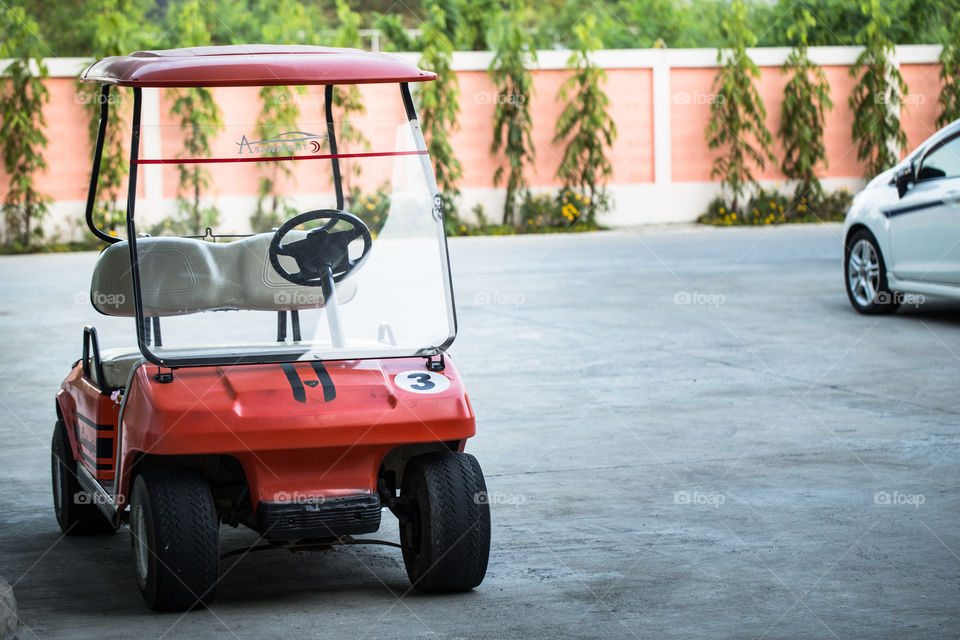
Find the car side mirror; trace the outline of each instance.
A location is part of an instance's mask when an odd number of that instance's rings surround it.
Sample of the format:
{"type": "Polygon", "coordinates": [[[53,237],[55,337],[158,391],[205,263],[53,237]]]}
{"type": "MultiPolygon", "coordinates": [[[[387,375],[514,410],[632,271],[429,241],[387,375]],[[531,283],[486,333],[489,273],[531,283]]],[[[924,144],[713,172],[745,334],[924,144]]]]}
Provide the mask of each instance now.
{"type": "Polygon", "coordinates": [[[909,166],[896,175],[895,184],[900,198],[902,198],[908,190],[909,186],[915,182],[915,178],[912,166],[909,166]]]}

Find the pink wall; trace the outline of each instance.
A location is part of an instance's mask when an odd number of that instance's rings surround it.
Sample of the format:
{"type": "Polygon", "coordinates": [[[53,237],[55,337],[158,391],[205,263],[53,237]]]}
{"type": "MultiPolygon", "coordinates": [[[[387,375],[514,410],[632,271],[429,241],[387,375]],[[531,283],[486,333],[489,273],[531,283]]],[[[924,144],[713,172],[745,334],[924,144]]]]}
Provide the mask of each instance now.
{"type": "MultiPolygon", "coordinates": [[[[619,135],[610,155],[615,172],[610,183],[618,185],[645,184],[654,182],[653,71],[649,68],[618,68],[609,70],[606,88],[619,135]]],[[[76,98],[73,79],[55,78],[48,81],[52,99],[46,107],[49,170],[38,178],[39,188],[59,202],[85,200],[91,152],[88,142],[86,112],[76,98]]],[[[670,92],[669,114],[672,182],[709,182],[713,153],[707,150],[703,134],[709,118],[715,68],[673,68],[668,71],[670,92]]],[[[493,172],[503,161],[502,156],[491,156],[493,110],[496,98],[486,71],[463,71],[458,73],[461,96],[460,128],[453,134],[453,147],[464,168],[462,189],[491,188],[493,172]]],[[[563,148],[552,143],[554,125],[562,107],[556,96],[569,71],[559,69],[534,71],[533,134],[537,160],[526,176],[533,187],[557,186],[555,175],[563,148]]],[[[827,177],[856,178],[862,176],[851,135],[852,114],[846,101],[854,84],[846,66],[825,66],[835,108],[827,114],[825,134],[828,157],[827,177]]],[[[935,131],[940,66],[936,64],[904,64],[901,70],[911,92],[903,111],[903,125],[912,148],[935,131]]],[[[218,194],[231,196],[254,195],[262,170],[252,163],[213,168],[218,194]]],[[[253,123],[260,107],[256,89],[220,89],[216,93],[227,123],[253,123]]],[[[776,137],[785,78],[778,66],[763,66],[757,86],[768,111],[767,126],[776,137]]],[[[399,121],[402,117],[396,86],[369,85],[361,87],[369,118],[399,121]]],[[[291,193],[328,191],[330,179],[312,162],[294,162],[294,177],[281,183],[291,193]]],[[[300,101],[305,120],[319,120],[322,109],[322,88],[314,87],[300,101]]],[[[182,137],[176,126],[166,127],[161,138],[164,156],[175,155],[182,137]]],[[[176,194],[177,174],[174,166],[163,167],[163,197],[170,198],[176,194]]],[[[394,145],[388,129],[366,132],[376,148],[394,145]]],[[[386,176],[364,171],[361,187],[372,188],[386,176]]],[[[775,162],[756,175],[762,179],[782,178],[775,162]]],[[[169,98],[164,90],[160,95],[160,112],[169,123],[169,98]]],[[[233,149],[230,139],[219,143],[233,149]]]]}
{"type": "MultiPolygon", "coordinates": [[[[717,153],[706,148],[704,134],[710,118],[710,102],[714,99],[713,84],[717,69],[695,68],[671,69],[671,114],[672,178],[674,182],[709,182],[712,163],[717,153]]],[[[834,106],[826,115],[824,134],[828,167],[822,176],[831,178],[862,177],[862,171],[858,164],[851,133],[853,115],[848,103],[848,98],[856,82],[849,74],[849,67],[827,66],[823,68],[831,88],[830,93],[834,106]]],[[[774,137],[773,153],[778,160],[782,155],[782,147],[778,138],[784,89],[788,79],[778,67],[760,67],[761,75],[757,83],[758,93],[763,100],[767,112],[766,125],[774,137]]],[[[904,127],[930,126],[935,117],[927,113],[917,114],[904,110],[904,127]]],[[[777,161],[755,174],[758,179],[783,179],[777,161]]],[[[910,138],[912,145],[918,144],[930,134],[910,138]]]]}

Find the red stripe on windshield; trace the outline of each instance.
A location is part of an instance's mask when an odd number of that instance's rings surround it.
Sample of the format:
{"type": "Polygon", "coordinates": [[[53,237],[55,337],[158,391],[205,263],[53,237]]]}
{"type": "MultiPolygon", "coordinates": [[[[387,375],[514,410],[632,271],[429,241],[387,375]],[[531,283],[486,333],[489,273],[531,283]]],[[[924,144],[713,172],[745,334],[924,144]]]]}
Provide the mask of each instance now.
{"type": "Polygon", "coordinates": [[[272,156],[237,158],[178,159],[137,159],[137,165],[188,164],[229,163],[286,161],[297,160],[355,158],[382,157],[426,155],[427,151],[399,151],[397,152],[375,152],[293,156],[272,156]]]}

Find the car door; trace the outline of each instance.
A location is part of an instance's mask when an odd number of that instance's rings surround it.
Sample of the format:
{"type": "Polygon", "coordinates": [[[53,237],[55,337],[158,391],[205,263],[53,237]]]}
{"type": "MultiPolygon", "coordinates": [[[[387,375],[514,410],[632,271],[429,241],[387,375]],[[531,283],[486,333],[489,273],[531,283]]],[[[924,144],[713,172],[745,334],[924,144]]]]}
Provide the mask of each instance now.
{"type": "Polygon", "coordinates": [[[960,133],[936,143],[921,156],[915,167],[916,183],[899,200],[883,211],[890,221],[890,260],[893,273],[899,279],[949,284],[960,284],[960,133]]]}

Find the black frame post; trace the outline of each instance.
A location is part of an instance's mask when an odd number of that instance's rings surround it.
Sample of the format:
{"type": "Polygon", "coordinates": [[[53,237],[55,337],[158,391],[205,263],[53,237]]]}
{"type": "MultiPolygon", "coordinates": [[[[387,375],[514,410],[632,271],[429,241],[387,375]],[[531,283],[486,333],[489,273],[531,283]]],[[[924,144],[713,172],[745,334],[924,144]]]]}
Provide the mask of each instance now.
{"type": "Polygon", "coordinates": [[[98,229],[93,220],[93,215],[98,187],[100,169],[107,125],[109,117],[110,84],[101,84],[97,95],[100,102],[100,117],[94,155],[85,213],[86,224],[95,237],[108,243],[120,242],[120,238],[111,236],[98,229]]]}
{"type": "Polygon", "coordinates": [[[336,210],[344,210],[344,198],[339,160],[337,156],[337,147],[335,127],[333,116],[333,93],[334,85],[325,85],[324,93],[326,122],[329,150],[330,150],[334,185],[336,196],[336,210]]]}

